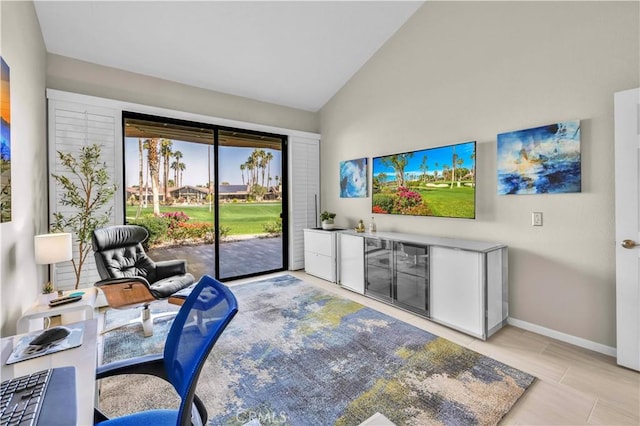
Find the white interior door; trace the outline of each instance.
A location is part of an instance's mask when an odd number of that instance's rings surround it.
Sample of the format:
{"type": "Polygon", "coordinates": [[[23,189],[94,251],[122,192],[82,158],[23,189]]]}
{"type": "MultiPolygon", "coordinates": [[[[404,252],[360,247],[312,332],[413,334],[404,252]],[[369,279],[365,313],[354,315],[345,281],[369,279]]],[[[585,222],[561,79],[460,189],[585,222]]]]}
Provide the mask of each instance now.
{"type": "Polygon", "coordinates": [[[615,171],[616,269],[617,361],[619,365],[640,371],[640,175],[639,171],[640,159],[640,88],[615,93],[615,171]]]}

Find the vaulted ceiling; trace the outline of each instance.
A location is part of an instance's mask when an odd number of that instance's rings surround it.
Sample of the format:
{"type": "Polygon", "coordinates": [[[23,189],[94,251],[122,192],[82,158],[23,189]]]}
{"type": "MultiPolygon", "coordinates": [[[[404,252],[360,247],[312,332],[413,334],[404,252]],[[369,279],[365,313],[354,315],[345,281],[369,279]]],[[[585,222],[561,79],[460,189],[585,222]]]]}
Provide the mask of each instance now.
{"type": "Polygon", "coordinates": [[[102,65],[173,81],[211,90],[310,111],[318,111],[407,20],[424,3],[420,1],[94,1],[35,1],[35,7],[48,52],[102,65]]]}

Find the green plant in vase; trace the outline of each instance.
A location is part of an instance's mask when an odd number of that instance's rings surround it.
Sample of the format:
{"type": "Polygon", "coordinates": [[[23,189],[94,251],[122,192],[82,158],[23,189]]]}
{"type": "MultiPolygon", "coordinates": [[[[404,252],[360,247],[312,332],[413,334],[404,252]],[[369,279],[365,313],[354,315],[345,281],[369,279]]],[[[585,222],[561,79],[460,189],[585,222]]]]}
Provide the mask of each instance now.
{"type": "Polygon", "coordinates": [[[325,229],[333,229],[334,227],[334,219],[336,215],[336,213],[334,213],[330,212],[326,210],[321,213],[320,218],[322,224],[322,228],[325,229]]]}
{"type": "Polygon", "coordinates": [[[51,281],[48,281],[43,285],[42,290],[42,294],[48,295],[49,294],[53,293],[55,289],[51,281]]]}

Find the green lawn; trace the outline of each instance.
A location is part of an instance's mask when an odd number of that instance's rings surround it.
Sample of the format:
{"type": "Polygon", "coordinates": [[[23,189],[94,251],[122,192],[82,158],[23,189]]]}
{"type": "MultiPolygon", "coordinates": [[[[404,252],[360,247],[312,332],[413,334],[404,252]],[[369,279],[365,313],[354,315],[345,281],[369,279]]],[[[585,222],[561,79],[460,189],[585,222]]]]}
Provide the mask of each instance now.
{"type": "MultiPolygon", "coordinates": [[[[271,222],[275,222],[280,215],[281,211],[281,204],[277,203],[230,203],[226,204],[220,204],[220,226],[230,228],[228,235],[258,234],[265,233],[263,225],[271,222]]],[[[161,213],[181,211],[190,217],[190,222],[206,222],[213,223],[214,219],[213,209],[209,212],[209,205],[204,206],[160,206],[161,213]]],[[[126,212],[127,220],[135,218],[137,206],[127,206],[126,212]]],[[[142,211],[142,216],[153,216],[153,210],[150,205],[142,211]]]]}
{"type": "Polygon", "coordinates": [[[462,186],[458,187],[452,188],[447,187],[443,188],[435,188],[429,187],[428,189],[420,188],[418,191],[422,196],[434,216],[457,217],[474,217],[474,208],[475,202],[474,198],[475,188],[462,186]]]}

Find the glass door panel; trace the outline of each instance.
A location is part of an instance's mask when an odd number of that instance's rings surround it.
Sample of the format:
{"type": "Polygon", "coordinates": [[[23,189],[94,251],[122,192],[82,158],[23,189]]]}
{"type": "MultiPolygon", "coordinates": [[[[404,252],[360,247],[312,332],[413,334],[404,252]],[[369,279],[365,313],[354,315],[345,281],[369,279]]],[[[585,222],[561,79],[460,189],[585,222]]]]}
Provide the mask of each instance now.
{"type": "Polygon", "coordinates": [[[393,243],[388,241],[374,238],[365,238],[365,259],[366,281],[365,294],[388,301],[392,301],[393,266],[392,262],[393,256],[393,243]]]}
{"type": "Polygon", "coordinates": [[[214,153],[214,130],[176,122],[171,120],[130,113],[124,113],[124,163],[126,200],[125,223],[144,226],[150,233],[146,248],[150,257],[156,261],[179,259],[186,259],[188,271],[198,278],[205,274],[215,276],[214,226],[215,222],[212,191],[208,184],[213,175],[214,153]]]}
{"type": "Polygon", "coordinates": [[[283,229],[283,195],[282,186],[284,137],[233,130],[218,130],[217,201],[219,218],[217,233],[217,242],[220,279],[226,279],[252,275],[285,269],[283,229]]]}
{"type": "Polygon", "coordinates": [[[398,242],[395,242],[395,249],[396,279],[396,288],[395,303],[403,308],[417,312],[423,315],[428,313],[428,247],[398,242]]]}

